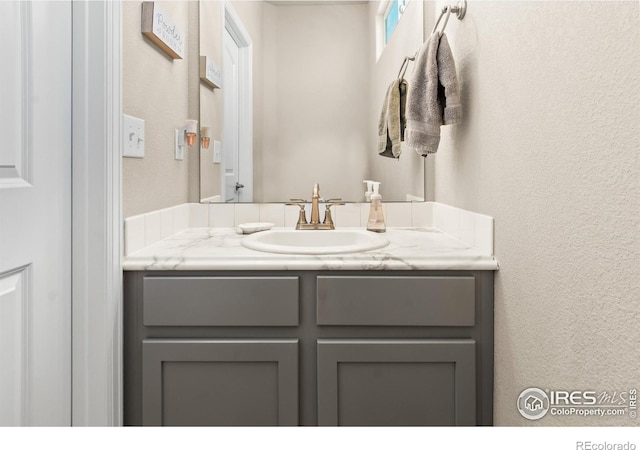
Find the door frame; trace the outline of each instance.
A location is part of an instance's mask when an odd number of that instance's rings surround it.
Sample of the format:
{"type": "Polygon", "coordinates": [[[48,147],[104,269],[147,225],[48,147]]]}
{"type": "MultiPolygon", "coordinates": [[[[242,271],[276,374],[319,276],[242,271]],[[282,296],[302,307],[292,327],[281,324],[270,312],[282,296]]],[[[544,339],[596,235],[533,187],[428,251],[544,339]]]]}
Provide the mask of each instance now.
{"type": "MultiPolygon", "coordinates": [[[[220,42],[223,42],[225,29],[228,30],[233,39],[239,44],[239,128],[244,131],[239,134],[238,144],[239,148],[238,161],[238,166],[244,169],[237,171],[242,175],[242,183],[245,187],[245,192],[250,193],[243,198],[239,194],[239,201],[248,202],[253,202],[253,80],[252,76],[253,70],[253,46],[252,41],[239,16],[232,6],[230,1],[225,0],[224,5],[223,23],[221,29],[220,42]]],[[[224,173],[222,177],[222,191],[224,199],[224,173]]]]}
{"type": "Polygon", "coordinates": [[[73,1],[72,50],[73,65],[72,100],[72,426],[121,426],[123,421],[122,346],[122,271],[121,152],[121,5],[119,1],[73,1]]]}

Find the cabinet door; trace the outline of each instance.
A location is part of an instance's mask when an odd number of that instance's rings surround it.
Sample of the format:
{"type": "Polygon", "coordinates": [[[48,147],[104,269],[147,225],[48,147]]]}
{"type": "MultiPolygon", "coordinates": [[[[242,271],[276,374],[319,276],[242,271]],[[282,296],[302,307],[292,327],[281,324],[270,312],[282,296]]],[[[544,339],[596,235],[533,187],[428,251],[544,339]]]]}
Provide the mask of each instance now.
{"type": "Polygon", "coordinates": [[[143,425],[225,426],[236,425],[254,426],[263,425],[298,425],[298,340],[170,340],[150,339],[143,341],[143,425]]]}
{"type": "Polygon", "coordinates": [[[375,426],[476,425],[475,399],[475,340],[318,340],[318,425],[375,426]]]}

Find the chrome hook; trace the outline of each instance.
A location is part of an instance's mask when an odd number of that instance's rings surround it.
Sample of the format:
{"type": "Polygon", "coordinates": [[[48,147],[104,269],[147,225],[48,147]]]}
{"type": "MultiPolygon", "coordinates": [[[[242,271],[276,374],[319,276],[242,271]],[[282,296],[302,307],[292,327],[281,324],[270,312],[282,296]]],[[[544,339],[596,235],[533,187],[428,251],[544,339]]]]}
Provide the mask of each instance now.
{"type": "Polygon", "coordinates": [[[456,6],[447,5],[442,9],[441,13],[436,22],[432,30],[431,34],[433,35],[437,30],[438,26],[444,15],[446,12],[446,17],[441,31],[439,33],[443,33],[446,28],[449,19],[452,12],[455,13],[458,19],[461,20],[463,19],[466,13],[467,7],[467,0],[463,0],[458,2],[456,6]]]}

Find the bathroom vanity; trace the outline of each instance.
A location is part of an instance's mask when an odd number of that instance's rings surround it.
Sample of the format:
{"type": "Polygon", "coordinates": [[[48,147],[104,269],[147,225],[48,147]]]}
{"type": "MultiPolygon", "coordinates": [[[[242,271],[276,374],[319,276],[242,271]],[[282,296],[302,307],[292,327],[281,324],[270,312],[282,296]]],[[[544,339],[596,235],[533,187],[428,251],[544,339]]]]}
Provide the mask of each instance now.
{"type": "Polygon", "coordinates": [[[125,425],[492,425],[493,382],[493,271],[498,267],[494,259],[437,230],[388,230],[389,247],[364,253],[314,256],[263,253],[240,246],[241,237],[229,229],[196,229],[181,233],[126,257],[125,264],[124,308],[125,324],[125,425]]]}

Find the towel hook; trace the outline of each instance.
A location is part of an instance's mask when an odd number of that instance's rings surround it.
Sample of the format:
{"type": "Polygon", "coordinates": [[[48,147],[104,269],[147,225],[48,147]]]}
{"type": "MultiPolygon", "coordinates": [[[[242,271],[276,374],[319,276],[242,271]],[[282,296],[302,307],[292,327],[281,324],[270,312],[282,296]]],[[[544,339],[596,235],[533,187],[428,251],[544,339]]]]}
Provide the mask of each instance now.
{"type": "MultiPolygon", "coordinates": [[[[454,6],[448,5],[443,8],[435,24],[431,33],[433,35],[436,31],[440,22],[445,14],[447,14],[442,29],[441,34],[445,29],[452,11],[457,16],[459,20],[463,19],[466,13],[467,7],[467,0],[461,0],[454,6]]],[[[405,57],[399,70],[397,78],[401,80],[404,76],[410,62],[415,60],[419,51],[419,50],[411,57],[409,56],[405,57]]]]}
{"type": "Polygon", "coordinates": [[[455,13],[458,19],[461,20],[463,19],[466,13],[467,7],[467,0],[463,0],[458,2],[455,6],[448,5],[443,8],[431,32],[432,36],[435,33],[440,22],[445,13],[447,14],[442,29],[443,30],[439,33],[443,33],[447,25],[450,16],[452,12],[455,13]]]}
{"type": "Polygon", "coordinates": [[[441,20],[445,13],[446,12],[447,14],[442,29],[442,33],[446,27],[447,24],[451,13],[451,7],[447,5],[443,9],[432,30],[431,34],[433,35],[437,30],[437,28],[441,20]]]}
{"type": "Polygon", "coordinates": [[[409,61],[414,61],[416,56],[412,57],[408,57],[408,56],[404,58],[404,59],[398,74],[397,78],[401,80],[404,76],[408,67],[409,63],[409,61]]]}

